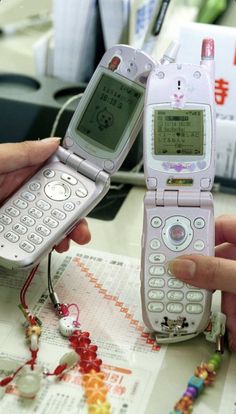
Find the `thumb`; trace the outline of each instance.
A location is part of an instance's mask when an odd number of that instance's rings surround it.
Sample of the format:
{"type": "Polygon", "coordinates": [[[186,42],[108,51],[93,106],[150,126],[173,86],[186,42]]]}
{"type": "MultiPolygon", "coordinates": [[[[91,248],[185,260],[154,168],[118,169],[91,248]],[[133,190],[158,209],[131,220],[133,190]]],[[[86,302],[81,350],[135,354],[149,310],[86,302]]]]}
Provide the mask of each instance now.
{"type": "Polygon", "coordinates": [[[7,173],[22,168],[32,166],[39,164],[43,162],[53,154],[56,150],[60,142],[60,138],[46,138],[46,139],[35,141],[26,141],[19,143],[9,143],[0,145],[0,173],[7,173]]]}
{"type": "Polygon", "coordinates": [[[194,286],[211,290],[217,289],[222,291],[236,293],[236,261],[217,257],[214,257],[189,255],[187,256],[181,256],[169,263],[169,269],[175,277],[189,284],[194,286]]]}

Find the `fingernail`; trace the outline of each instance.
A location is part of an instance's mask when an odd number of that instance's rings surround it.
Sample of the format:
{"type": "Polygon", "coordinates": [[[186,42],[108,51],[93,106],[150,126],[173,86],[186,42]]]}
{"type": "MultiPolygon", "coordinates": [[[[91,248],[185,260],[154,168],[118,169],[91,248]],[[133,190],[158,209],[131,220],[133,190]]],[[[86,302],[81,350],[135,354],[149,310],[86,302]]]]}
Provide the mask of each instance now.
{"type": "Polygon", "coordinates": [[[55,142],[59,143],[61,140],[61,138],[57,137],[48,137],[50,138],[45,138],[41,141],[48,143],[54,143],[52,142],[56,143],[55,142]]]}
{"type": "Polygon", "coordinates": [[[168,266],[171,273],[176,277],[182,279],[191,279],[194,277],[196,270],[196,266],[195,262],[190,260],[184,259],[177,259],[172,261],[170,261],[168,266]]]}

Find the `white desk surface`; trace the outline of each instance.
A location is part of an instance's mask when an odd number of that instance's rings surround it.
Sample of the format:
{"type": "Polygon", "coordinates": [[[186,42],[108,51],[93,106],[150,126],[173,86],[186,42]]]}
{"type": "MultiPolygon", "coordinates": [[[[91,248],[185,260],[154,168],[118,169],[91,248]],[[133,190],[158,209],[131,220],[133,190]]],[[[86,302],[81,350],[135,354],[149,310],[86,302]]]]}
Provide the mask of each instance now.
{"type": "MultiPolygon", "coordinates": [[[[169,397],[171,394],[171,401],[177,401],[186,388],[186,382],[193,374],[195,368],[202,360],[206,360],[212,353],[214,349],[213,344],[206,343],[203,337],[199,337],[185,343],[177,344],[169,346],[152,394],[148,408],[144,414],[164,414],[168,413],[169,407],[169,397]]],[[[104,221],[88,218],[89,225],[92,235],[92,239],[88,246],[94,249],[127,256],[138,258],[140,257],[140,243],[142,230],[143,200],[145,188],[134,188],[129,193],[114,220],[110,221],[104,221]]],[[[0,40],[0,52],[1,56],[0,71],[10,71],[14,72],[17,68],[18,72],[22,73],[33,74],[34,70],[31,47],[33,42],[37,39],[38,34],[32,31],[26,35],[22,34],[16,37],[0,40]]],[[[208,388],[201,398],[209,408],[211,413],[217,413],[221,398],[222,390],[229,361],[229,357],[226,353],[222,367],[217,376],[217,379],[213,387],[208,388]]],[[[228,214],[236,214],[236,196],[227,194],[218,193],[214,195],[215,203],[215,215],[228,214]]],[[[202,410],[198,410],[198,402],[194,406],[194,413],[199,414],[203,414],[202,410]]],[[[220,295],[216,293],[215,306],[219,307],[220,295]]]]}

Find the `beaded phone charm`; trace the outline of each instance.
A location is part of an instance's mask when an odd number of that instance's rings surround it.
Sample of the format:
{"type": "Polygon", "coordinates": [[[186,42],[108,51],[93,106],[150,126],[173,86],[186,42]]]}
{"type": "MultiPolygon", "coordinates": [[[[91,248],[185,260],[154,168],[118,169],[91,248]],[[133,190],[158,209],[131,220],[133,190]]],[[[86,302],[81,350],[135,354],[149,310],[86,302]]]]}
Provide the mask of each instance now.
{"type": "Polygon", "coordinates": [[[211,385],[214,381],[216,376],[216,372],[220,366],[222,359],[222,355],[224,351],[224,343],[225,325],[226,319],[225,315],[220,312],[216,314],[213,314],[209,328],[205,333],[206,339],[211,342],[216,342],[216,349],[214,354],[210,358],[207,362],[203,362],[195,368],[194,374],[189,380],[185,391],[180,399],[176,403],[174,406],[174,410],[169,413],[172,414],[191,414],[193,410],[193,404],[195,400],[199,397],[205,386],[211,385]]]}
{"type": "Polygon", "coordinates": [[[26,293],[36,273],[38,266],[32,270],[22,288],[20,294],[20,303],[19,307],[26,319],[26,326],[25,333],[29,346],[31,357],[11,375],[0,380],[0,398],[4,396],[7,385],[16,378],[16,385],[20,396],[27,398],[34,398],[40,389],[42,380],[44,377],[54,376],[58,378],[62,377],[65,372],[78,365],[82,376],[82,382],[88,410],[88,414],[110,414],[110,405],[107,399],[108,388],[105,383],[105,375],[101,370],[102,360],[97,357],[97,346],[91,343],[89,332],[82,331],[79,322],[79,308],[77,304],[68,304],[60,303],[52,285],[51,276],[51,252],[48,259],[48,286],[50,298],[59,317],[59,330],[62,335],[68,338],[70,345],[74,350],[62,356],[57,367],[51,372],[45,371],[37,363],[37,357],[39,349],[39,340],[42,330],[42,321],[31,313],[26,302],[26,293]],[[70,310],[75,308],[75,316],[70,310]]]}

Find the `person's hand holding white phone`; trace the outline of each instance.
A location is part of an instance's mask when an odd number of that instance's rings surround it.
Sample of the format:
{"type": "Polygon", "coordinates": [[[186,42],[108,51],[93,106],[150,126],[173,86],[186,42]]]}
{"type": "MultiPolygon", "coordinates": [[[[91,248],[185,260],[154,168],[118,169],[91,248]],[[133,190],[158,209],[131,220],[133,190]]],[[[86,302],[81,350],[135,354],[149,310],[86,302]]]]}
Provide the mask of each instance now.
{"type": "Polygon", "coordinates": [[[142,125],[142,119],[144,103],[144,95],[147,79],[150,72],[155,66],[155,61],[142,51],[125,45],[115,45],[104,54],[81,99],[69,125],[61,145],[39,170],[14,193],[0,208],[0,265],[9,268],[30,268],[38,264],[43,257],[72,233],[76,232],[79,221],[89,213],[99,202],[109,190],[110,182],[110,177],[121,165],[129,151],[142,125]]]}
{"type": "MultiPolygon", "coordinates": [[[[60,138],[48,138],[38,141],[27,141],[19,143],[0,144],[0,204],[10,196],[24,181],[38,170],[42,165],[57,149],[60,142],[60,138]]],[[[69,247],[70,238],[71,239],[80,244],[85,244],[89,242],[91,237],[86,219],[82,219],[72,233],[62,240],[60,244],[54,248],[59,252],[66,251],[69,247]]]]}

